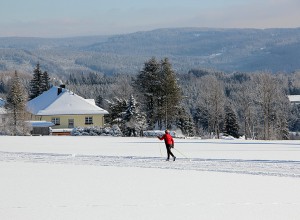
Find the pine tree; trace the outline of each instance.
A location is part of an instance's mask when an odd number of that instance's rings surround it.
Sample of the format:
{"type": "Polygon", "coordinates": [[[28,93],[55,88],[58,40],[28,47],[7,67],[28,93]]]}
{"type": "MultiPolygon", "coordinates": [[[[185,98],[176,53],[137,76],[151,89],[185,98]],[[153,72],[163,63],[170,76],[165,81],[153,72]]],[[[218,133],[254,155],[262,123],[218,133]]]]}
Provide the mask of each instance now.
{"type": "Polygon", "coordinates": [[[26,126],[24,122],[25,120],[26,113],[25,109],[27,99],[24,87],[23,86],[20,81],[20,80],[16,70],[13,79],[12,77],[11,85],[10,89],[7,95],[7,103],[6,108],[7,106],[9,113],[10,111],[11,118],[10,123],[11,121],[11,126],[9,127],[12,127],[11,132],[13,135],[26,134],[27,131],[25,129],[26,126]]]}
{"type": "MultiPolygon", "coordinates": [[[[116,124],[120,127],[122,124],[123,117],[125,110],[126,112],[127,105],[126,100],[116,98],[113,100],[114,101],[109,103],[109,112],[110,114],[108,115],[109,119],[109,123],[112,124],[116,124]]],[[[122,130],[124,129],[122,128],[121,128],[122,130]]]]}
{"type": "Polygon", "coordinates": [[[41,94],[46,91],[48,91],[50,88],[50,79],[49,75],[47,71],[44,71],[41,77],[41,85],[40,92],[41,94]]]}
{"type": "Polygon", "coordinates": [[[136,88],[138,93],[142,94],[141,100],[144,106],[145,111],[147,116],[147,122],[150,128],[153,129],[156,123],[160,129],[169,127],[174,123],[176,119],[175,114],[181,99],[181,91],[177,83],[175,72],[174,72],[168,59],[166,58],[161,61],[162,62],[157,62],[155,58],[153,58],[146,62],[143,70],[139,73],[135,82],[136,88]]]}
{"type": "Polygon", "coordinates": [[[142,94],[141,95],[140,99],[144,107],[144,110],[146,113],[148,127],[152,129],[154,127],[156,120],[156,112],[155,114],[157,103],[157,98],[159,90],[159,75],[160,65],[154,57],[148,61],[144,63],[144,67],[142,71],[138,74],[136,79],[135,82],[135,87],[138,91],[137,95],[138,94],[142,94]]]}
{"type": "Polygon", "coordinates": [[[36,66],[35,70],[34,68],[33,78],[30,82],[30,99],[32,99],[40,95],[41,93],[42,71],[40,69],[40,65],[39,62],[36,66]]]}
{"type": "Polygon", "coordinates": [[[96,105],[102,108],[103,108],[104,100],[102,96],[103,95],[98,95],[96,98],[96,105]]]}
{"type": "Polygon", "coordinates": [[[35,70],[34,68],[33,78],[30,82],[30,99],[32,99],[40,95],[45,91],[49,90],[50,88],[50,79],[47,71],[42,72],[40,68],[40,64],[38,63],[36,66],[35,70]]]}
{"type": "Polygon", "coordinates": [[[132,94],[130,98],[128,101],[127,108],[124,115],[123,120],[124,125],[124,129],[123,133],[127,136],[137,136],[141,135],[144,128],[145,128],[146,122],[145,116],[139,111],[138,104],[134,98],[132,94]]]}
{"type": "Polygon", "coordinates": [[[195,135],[195,131],[194,127],[195,127],[192,119],[190,115],[186,112],[184,108],[180,108],[177,113],[176,118],[176,127],[180,129],[184,135],[189,136],[193,136],[195,135]]]}
{"type": "Polygon", "coordinates": [[[166,128],[170,128],[172,123],[172,122],[176,120],[176,112],[178,111],[178,107],[181,100],[181,91],[179,85],[178,87],[176,76],[174,70],[173,70],[169,61],[167,58],[166,58],[161,61],[161,69],[160,74],[161,88],[160,88],[162,92],[161,97],[160,97],[162,101],[162,111],[158,113],[160,114],[159,121],[160,120],[164,121],[165,127],[166,128]]]}
{"type": "Polygon", "coordinates": [[[233,110],[231,106],[227,105],[226,107],[225,105],[225,113],[224,128],[223,130],[226,135],[229,135],[234,137],[237,138],[239,137],[239,126],[237,121],[237,117],[233,110]]]}

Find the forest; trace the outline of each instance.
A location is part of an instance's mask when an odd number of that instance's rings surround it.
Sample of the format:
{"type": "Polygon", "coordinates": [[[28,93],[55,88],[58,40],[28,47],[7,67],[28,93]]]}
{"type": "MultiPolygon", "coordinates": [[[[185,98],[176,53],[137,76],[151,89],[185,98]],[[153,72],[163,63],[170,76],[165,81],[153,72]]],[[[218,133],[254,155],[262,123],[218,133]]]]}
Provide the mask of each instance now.
{"type": "Polygon", "coordinates": [[[85,98],[94,98],[98,106],[110,112],[106,119],[107,126],[118,125],[122,131],[124,136],[141,136],[142,131],[156,129],[171,129],[181,132],[186,136],[199,136],[205,138],[220,138],[221,136],[244,137],[248,139],[280,140],[297,138],[300,127],[300,110],[298,105],[291,105],[287,95],[300,95],[300,72],[284,73],[272,73],[265,71],[243,73],[239,72],[227,73],[206,69],[191,69],[186,73],[177,74],[168,58],[159,60],[153,57],[145,62],[142,69],[134,74],[119,74],[107,75],[91,72],[87,74],[79,73],[72,73],[65,77],[60,78],[44,71],[42,62],[37,64],[31,75],[20,72],[0,72],[0,97],[4,100],[11,101],[11,95],[12,81],[17,73],[19,82],[24,89],[25,101],[35,96],[32,96],[35,75],[38,69],[42,75],[46,75],[46,84],[58,86],[64,84],[66,88],[85,98]]]}
{"type": "Polygon", "coordinates": [[[126,34],[106,36],[95,36],[60,38],[0,37],[0,71],[14,71],[31,73],[38,61],[43,65],[43,69],[53,75],[66,76],[70,74],[82,73],[87,74],[91,72],[107,75],[122,74],[135,74],[141,69],[142,63],[154,56],[160,59],[167,57],[171,60],[173,67],[178,74],[185,74],[192,68],[208,68],[230,73],[236,71],[247,72],[264,71],[289,73],[300,69],[298,58],[300,54],[300,28],[254,29],[188,28],[167,28],[148,31],[143,31],[126,34]]]}

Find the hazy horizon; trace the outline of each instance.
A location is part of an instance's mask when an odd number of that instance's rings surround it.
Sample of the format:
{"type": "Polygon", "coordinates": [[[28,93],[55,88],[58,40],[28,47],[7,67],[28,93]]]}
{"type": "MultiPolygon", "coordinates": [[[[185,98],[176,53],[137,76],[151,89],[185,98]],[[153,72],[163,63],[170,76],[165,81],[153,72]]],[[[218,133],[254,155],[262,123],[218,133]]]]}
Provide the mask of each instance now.
{"type": "Polygon", "coordinates": [[[300,7],[300,2],[296,0],[267,0],[263,1],[253,0],[229,0],[225,2],[224,0],[208,1],[194,0],[178,1],[166,0],[164,1],[154,0],[150,2],[141,0],[87,0],[85,1],[75,0],[71,3],[67,0],[55,0],[49,1],[29,0],[25,1],[19,0],[12,0],[0,3],[0,37],[35,37],[52,38],[86,36],[111,35],[137,32],[165,28],[187,28],[191,27],[206,28],[253,28],[257,29],[280,28],[295,28],[299,27],[300,14],[297,12],[300,7]]]}
{"type": "Polygon", "coordinates": [[[233,29],[239,30],[237,29],[244,30],[259,30],[278,29],[296,29],[300,28],[300,25],[299,27],[283,28],[278,27],[272,28],[227,28],[207,27],[168,27],[160,28],[145,30],[142,31],[138,30],[130,32],[123,33],[107,34],[94,34],[88,35],[82,34],[82,35],[62,36],[0,36],[0,38],[31,38],[50,39],[61,39],[76,38],[80,38],[103,37],[107,37],[126,34],[132,34],[142,32],[149,32],[158,30],[171,29],[169,30],[176,29],[194,29],[213,30],[235,30],[233,29]]]}

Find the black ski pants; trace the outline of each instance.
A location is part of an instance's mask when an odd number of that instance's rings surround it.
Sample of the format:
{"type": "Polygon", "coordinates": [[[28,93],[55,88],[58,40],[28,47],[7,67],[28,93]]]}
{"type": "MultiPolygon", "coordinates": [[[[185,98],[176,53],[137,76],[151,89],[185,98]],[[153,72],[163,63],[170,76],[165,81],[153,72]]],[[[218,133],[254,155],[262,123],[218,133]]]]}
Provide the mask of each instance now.
{"type": "Polygon", "coordinates": [[[171,158],[170,157],[170,155],[174,158],[175,157],[173,153],[172,154],[171,149],[172,145],[170,144],[166,144],[167,155],[167,159],[171,158]]]}

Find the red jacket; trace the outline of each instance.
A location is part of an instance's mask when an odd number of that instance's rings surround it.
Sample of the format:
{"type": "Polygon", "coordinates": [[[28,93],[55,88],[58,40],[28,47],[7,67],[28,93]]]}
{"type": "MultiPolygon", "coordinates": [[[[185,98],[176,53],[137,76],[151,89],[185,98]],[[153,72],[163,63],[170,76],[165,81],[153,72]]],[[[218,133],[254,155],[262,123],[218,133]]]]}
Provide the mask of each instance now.
{"type": "Polygon", "coordinates": [[[167,134],[164,134],[161,138],[157,137],[161,140],[164,140],[165,142],[165,144],[174,145],[174,141],[172,137],[168,132],[167,134]]]}

